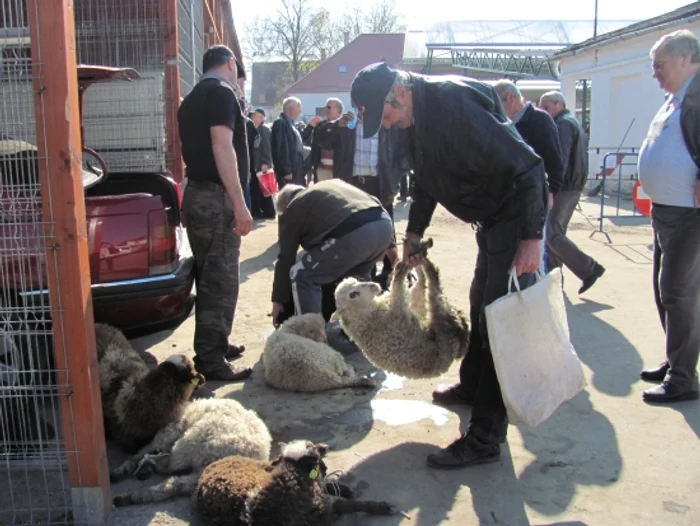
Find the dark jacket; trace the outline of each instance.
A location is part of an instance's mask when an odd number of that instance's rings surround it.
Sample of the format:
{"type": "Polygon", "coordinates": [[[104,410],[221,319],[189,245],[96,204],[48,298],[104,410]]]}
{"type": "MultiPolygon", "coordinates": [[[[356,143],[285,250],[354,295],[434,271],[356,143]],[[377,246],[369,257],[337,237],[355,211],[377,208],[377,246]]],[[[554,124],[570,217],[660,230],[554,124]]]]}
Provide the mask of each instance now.
{"type": "Polygon", "coordinates": [[[274,121],[271,132],[272,160],[276,177],[279,182],[283,181],[284,176],[291,173],[296,184],[304,184],[301,180],[302,172],[302,155],[298,152],[296,135],[293,129],[293,125],[284,114],[280,114],[280,116],[274,121]]]}
{"type": "Polygon", "coordinates": [[[519,215],[522,223],[521,239],[542,239],[548,191],[542,160],[525,144],[513,125],[506,117],[501,103],[492,86],[464,77],[435,77],[412,74],[414,126],[408,128],[408,151],[413,159],[415,185],[413,202],[410,208],[407,231],[423,236],[438,202],[462,221],[486,226],[502,217],[519,215]]]}
{"type": "MultiPolygon", "coordinates": [[[[402,152],[400,136],[402,132],[396,126],[388,129],[381,127],[379,131],[378,170],[380,200],[384,206],[390,205],[399,189],[401,176],[411,168],[402,152]]],[[[333,177],[351,183],[353,174],[357,130],[338,125],[338,121],[324,121],[318,125],[314,135],[314,145],[318,152],[318,163],[314,160],[316,168],[320,162],[320,148],[334,150],[333,171],[333,177]]]]}
{"type": "Polygon", "coordinates": [[[275,266],[272,299],[274,303],[286,303],[291,296],[290,268],[294,265],[299,246],[307,250],[319,245],[328,237],[330,233],[353,214],[368,209],[381,207],[378,200],[353,186],[339,180],[334,179],[320,182],[294,196],[285,211],[278,216],[279,242],[280,251],[275,266]]]}
{"type": "Polygon", "coordinates": [[[273,167],[271,151],[271,132],[270,127],[263,123],[257,128],[259,139],[256,144],[254,154],[254,163],[253,165],[256,173],[261,170],[261,164],[266,164],[270,167],[273,167]]]}
{"type": "Polygon", "coordinates": [[[562,155],[557,126],[552,118],[548,113],[532,104],[528,104],[521,118],[515,125],[523,140],[542,158],[549,185],[549,191],[555,194],[563,187],[563,170],[562,155]]]}
{"type": "Polygon", "coordinates": [[[582,191],[586,183],[588,175],[588,155],[585,134],[581,125],[571,113],[567,109],[563,109],[554,119],[558,129],[564,170],[564,179],[561,191],[582,191]]]}
{"type": "Polygon", "coordinates": [[[254,165],[255,151],[256,143],[259,143],[259,134],[255,125],[251,119],[245,117],[246,127],[246,131],[248,144],[250,164],[249,163],[251,173],[255,173],[255,163],[254,165]]]}
{"type": "Polygon", "coordinates": [[[700,71],[698,71],[688,88],[681,105],[681,114],[680,118],[682,131],[687,149],[698,167],[697,179],[700,180],[700,71]]]}

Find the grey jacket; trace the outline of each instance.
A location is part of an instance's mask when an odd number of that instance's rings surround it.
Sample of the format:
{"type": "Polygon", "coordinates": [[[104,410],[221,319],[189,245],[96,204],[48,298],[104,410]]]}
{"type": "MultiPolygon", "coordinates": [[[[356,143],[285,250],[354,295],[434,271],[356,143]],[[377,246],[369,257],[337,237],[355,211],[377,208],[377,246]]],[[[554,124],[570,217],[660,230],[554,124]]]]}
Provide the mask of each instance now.
{"type": "Polygon", "coordinates": [[[586,183],[588,175],[588,155],[585,134],[580,124],[568,109],[563,109],[554,119],[558,129],[564,169],[564,180],[560,191],[582,191],[586,183]]]}
{"type": "Polygon", "coordinates": [[[698,169],[697,177],[700,181],[700,71],[698,71],[687,90],[686,94],[681,105],[681,126],[686,146],[698,169]]]}
{"type": "Polygon", "coordinates": [[[271,131],[270,127],[263,123],[257,128],[259,135],[259,139],[256,143],[254,154],[254,163],[253,165],[255,172],[260,171],[262,164],[266,164],[272,168],[271,142],[271,131]]]}

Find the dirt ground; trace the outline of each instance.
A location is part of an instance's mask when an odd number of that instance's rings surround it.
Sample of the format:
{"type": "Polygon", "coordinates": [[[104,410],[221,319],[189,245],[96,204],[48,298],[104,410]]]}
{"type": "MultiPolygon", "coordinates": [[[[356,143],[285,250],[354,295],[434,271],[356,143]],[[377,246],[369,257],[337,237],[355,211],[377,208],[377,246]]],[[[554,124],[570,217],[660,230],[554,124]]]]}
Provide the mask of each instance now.
{"type": "MultiPolygon", "coordinates": [[[[645,385],[637,379],[641,367],[657,364],[663,357],[663,336],[655,310],[651,288],[651,230],[647,223],[607,224],[611,244],[600,234],[588,238],[597,225],[578,212],[571,225],[571,237],[608,269],[603,279],[582,298],[577,293],[580,283],[570,272],[565,272],[565,288],[572,339],[582,361],[589,384],[587,389],[535,429],[511,428],[499,463],[464,470],[437,471],[426,468],[426,455],[456,438],[469,424],[470,408],[448,410],[430,404],[430,392],[439,384],[456,382],[458,363],[440,378],[412,381],[375,371],[358,352],[346,358],[362,372],[376,373],[383,382],[380,390],[342,390],[313,394],[300,394],[273,390],[265,385],[259,360],[266,335],[272,331],[269,300],[276,249],[276,222],[259,222],[242,244],[241,289],[232,341],[248,347],[240,363],[254,366],[253,376],[243,384],[209,384],[216,397],[230,397],[257,411],[272,431],[275,441],[302,438],[326,441],[332,448],[327,465],[346,473],[345,479],[363,498],[391,501],[411,518],[399,514],[388,518],[347,517],[337,522],[342,525],[467,525],[486,524],[525,525],[700,524],[700,403],[687,402],[670,407],[651,407],[640,400],[645,385]]],[[[439,209],[427,234],[435,240],[433,256],[441,268],[446,294],[458,307],[468,310],[468,293],[476,252],[472,228],[439,209]]],[[[186,498],[152,505],[113,509],[109,524],[137,526],[197,524],[186,498]]],[[[135,340],[134,345],[162,359],[175,352],[192,352],[193,322],[192,316],[178,330],[135,340]]],[[[408,206],[397,204],[397,232],[403,233],[408,206]]],[[[145,484],[131,480],[113,487],[113,494],[145,484]]],[[[583,204],[586,216],[595,217],[597,201],[583,204]]]]}

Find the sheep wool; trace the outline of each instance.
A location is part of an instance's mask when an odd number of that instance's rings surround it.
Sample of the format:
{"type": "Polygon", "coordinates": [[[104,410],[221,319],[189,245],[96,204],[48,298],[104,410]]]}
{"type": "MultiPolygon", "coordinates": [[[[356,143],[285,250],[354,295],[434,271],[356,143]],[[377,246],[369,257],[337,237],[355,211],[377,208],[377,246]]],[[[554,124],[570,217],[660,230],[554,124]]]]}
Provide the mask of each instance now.
{"type": "Polygon", "coordinates": [[[266,426],[254,411],[246,409],[234,399],[196,399],[187,405],[179,418],[160,431],[150,443],[111,473],[112,480],[116,481],[132,475],[143,478],[154,472],[170,476],[159,484],[117,496],[112,500],[116,506],[162,501],[176,496],[191,495],[203,469],[213,462],[232,455],[266,461],[270,456],[271,436],[266,426]]]}
{"type": "Polygon", "coordinates": [[[352,366],[347,364],[343,356],[327,344],[326,322],[321,314],[305,314],[289,318],[267,339],[263,355],[263,361],[266,382],[271,386],[280,389],[292,391],[314,392],[347,387],[376,387],[375,382],[370,378],[356,374],[352,366]]]}
{"type": "Polygon", "coordinates": [[[418,277],[410,292],[410,304],[407,295],[406,278],[410,268],[403,262],[399,262],[395,267],[389,292],[381,295],[379,286],[374,283],[359,282],[353,278],[344,279],[335,290],[337,308],[335,315],[349,338],[356,344],[371,363],[377,367],[408,378],[425,378],[438,376],[446,372],[454,361],[466,355],[469,339],[468,323],[463,313],[450,305],[442,293],[438,269],[428,257],[418,271],[418,277]]]}

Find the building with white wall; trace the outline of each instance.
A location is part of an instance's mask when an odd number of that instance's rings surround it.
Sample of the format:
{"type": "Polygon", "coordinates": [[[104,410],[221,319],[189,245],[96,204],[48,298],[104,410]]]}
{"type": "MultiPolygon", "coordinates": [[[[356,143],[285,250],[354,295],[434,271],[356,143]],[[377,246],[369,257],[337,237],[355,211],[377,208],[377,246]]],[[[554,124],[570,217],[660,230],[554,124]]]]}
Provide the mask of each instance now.
{"type": "MultiPolygon", "coordinates": [[[[590,104],[590,131],[589,146],[591,150],[590,164],[591,176],[600,169],[604,155],[621,147],[621,151],[638,151],[646,135],[651,120],[665,99],[665,95],[652,75],[650,49],[660,37],[675,30],[688,29],[700,37],[700,1],[695,3],[651,19],[633,24],[618,30],[603,34],[564,49],[554,54],[560,76],[561,90],[568,102],[575,99],[577,82],[587,80],[591,89],[590,104]]],[[[608,158],[608,168],[614,159],[608,158]]]]}

